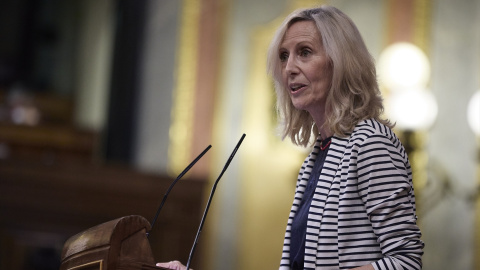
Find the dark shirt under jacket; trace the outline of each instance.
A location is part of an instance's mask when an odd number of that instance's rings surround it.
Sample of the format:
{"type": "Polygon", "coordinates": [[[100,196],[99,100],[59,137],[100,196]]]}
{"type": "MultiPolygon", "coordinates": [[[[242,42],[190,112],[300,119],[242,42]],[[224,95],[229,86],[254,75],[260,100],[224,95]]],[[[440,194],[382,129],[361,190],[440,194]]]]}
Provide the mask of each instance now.
{"type": "Polygon", "coordinates": [[[307,219],[310,206],[320,174],[322,168],[329,148],[329,144],[332,138],[330,137],[322,141],[322,145],[328,145],[324,150],[320,149],[318,153],[306,188],[303,197],[293,221],[291,229],[290,256],[290,261],[292,270],[303,269],[304,267],[305,244],[306,236],[307,219]]]}

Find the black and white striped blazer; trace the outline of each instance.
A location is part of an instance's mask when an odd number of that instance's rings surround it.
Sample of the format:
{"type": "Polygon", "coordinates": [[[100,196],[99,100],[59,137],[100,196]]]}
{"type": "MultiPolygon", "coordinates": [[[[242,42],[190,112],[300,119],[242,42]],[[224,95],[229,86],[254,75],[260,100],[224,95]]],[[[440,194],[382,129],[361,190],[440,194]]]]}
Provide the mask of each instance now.
{"type": "MultiPolygon", "coordinates": [[[[368,264],[372,264],[375,269],[421,269],[421,259],[424,244],[420,239],[421,233],[416,224],[415,205],[411,168],[404,148],[392,130],[375,120],[366,120],[359,123],[347,138],[333,137],[313,198],[308,217],[305,256],[305,269],[348,269],[368,264]]],[[[290,230],[291,224],[301,200],[319,149],[320,140],[317,140],[313,150],[304,162],[299,174],[293,203],[287,225],[280,269],[289,269],[290,230]]]]}

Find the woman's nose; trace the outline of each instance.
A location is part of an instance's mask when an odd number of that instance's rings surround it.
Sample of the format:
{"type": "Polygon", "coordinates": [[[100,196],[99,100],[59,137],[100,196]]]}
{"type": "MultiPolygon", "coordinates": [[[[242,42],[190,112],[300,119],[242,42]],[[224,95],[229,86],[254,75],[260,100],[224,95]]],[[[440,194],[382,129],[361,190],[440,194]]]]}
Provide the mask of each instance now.
{"type": "Polygon", "coordinates": [[[296,61],[294,57],[289,57],[286,61],[285,70],[287,73],[288,74],[294,74],[298,72],[298,67],[296,61]]]}

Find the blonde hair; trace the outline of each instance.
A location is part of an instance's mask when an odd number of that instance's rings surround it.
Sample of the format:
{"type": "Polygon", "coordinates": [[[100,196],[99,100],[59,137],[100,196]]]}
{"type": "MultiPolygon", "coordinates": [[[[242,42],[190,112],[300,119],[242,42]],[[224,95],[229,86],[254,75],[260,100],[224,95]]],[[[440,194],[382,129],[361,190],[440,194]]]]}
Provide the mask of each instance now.
{"type": "Polygon", "coordinates": [[[394,126],[387,120],[380,119],[383,109],[382,99],[376,79],[376,73],[374,61],[367,48],[357,28],[350,18],[335,7],[323,6],[318,8],[302,9],[293,12],[287,17],[277,31],[269,47],[267,59],[267,72],[274,80],[277,99],[277,111],[279,115],[282,132],[282,138],[289,137],[296,145],[308,146],[312,134],[318,135],[318,129],[308,111],[298,110],[293,106],[287,90],[282,82],[282,72],[279,54],[279,47],[288,28],[297,21],[310,21],[314,22],[320,34],[323,47],[332,67],[332,80],[330,89],[327,96],[326,105],[327,116],[324,125],[330,129],[336,136],[344,137],[351,133],[358,122],[365,119],[374,118],[390,127],[394,126]]]}

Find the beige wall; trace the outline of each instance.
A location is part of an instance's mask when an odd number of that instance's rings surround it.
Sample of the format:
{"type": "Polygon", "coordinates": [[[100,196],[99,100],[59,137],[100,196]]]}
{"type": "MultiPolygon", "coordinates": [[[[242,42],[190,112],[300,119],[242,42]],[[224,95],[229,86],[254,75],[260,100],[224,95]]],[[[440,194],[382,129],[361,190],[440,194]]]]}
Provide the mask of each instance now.
{"type": "Polygon", "coordinates": [[[429,170],[431,176],[432,198],[441,194],[423,215],[421,223],[426,244],[425,257],[426,269],[479,269],[480,265],[474,266],[474,257],[478,258],[480,254],[474,254],[474,231],[479,229],[480,224],[475,225],[474,198],[471,197],[474,193],[479,182],[479,176],[476,167],[480,166],[477,154],[479,150],[480,144],[476,144],[474,135],[467,124],[466,115],[466,110],[469,99],[480,86],[480,2],[474,0],[452,1],[438,0],[433,2],[431,42],[430,56],[432,68],[431,88],[437,99],[439,110],[437,120],[430,133],[430,139],[427,144],[430,165],[429,170]]]}
{"type": "Polygon", "coordinates": [[[90,1],[82,1],[79,5],[79,11],[82,19],[79,23],[78,40],[78,56],[75,71],[77,75],[75,89],[75,98],[76,102],[75,111],[75,123],[81,127],[97,131],[101,131],[105,126],[107,112],[110,77],[110,72],[113,48],[114,28],[114,6],[113,2],[109,0],[101,1],[90,1]]]}

